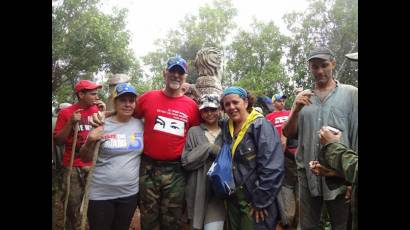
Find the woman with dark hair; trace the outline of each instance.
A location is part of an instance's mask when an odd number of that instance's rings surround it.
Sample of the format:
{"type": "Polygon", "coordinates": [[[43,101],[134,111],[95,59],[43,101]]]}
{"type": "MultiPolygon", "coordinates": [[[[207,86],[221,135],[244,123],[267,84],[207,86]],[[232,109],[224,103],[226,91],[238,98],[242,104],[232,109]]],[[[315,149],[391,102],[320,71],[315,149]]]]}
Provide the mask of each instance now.
{"type": "Polygon", "coordinates": [[[199,105],[199,109],[202,120],[201,125],[192,127],[189,129],[184,151],[181,157],[182,165],[187,172],[187,183],[185,192],[185,196],[187,207],[187,215],[193,230],[203,229],[206,230],[223,230],[225,211],[223,200],[219,199],[211,192],[211,188],[207,180],[207,173],[220,149],[222,142],[221,130],[219,122],[220,114],[220,96],[216,94],[205,94],[200,98],[199,105]]]}
{"type": "Polygon", "coordinates": [[[241,87],[230,87],[224,90],[223,97],[221,102],[222,107],[229,117],[223,124],[223,136],[224,142],[230,145],[233,162],[232,169],[236,187],[234,194],[230,195],[226,201],[227,207],[227,226],[229,230],[251,230],[255,229],[260,230],[271,230],[275,228],[278,211],[276,200],[276,196],[282,183],[284,172],[284,158],[279,136],[274,126],[259,113],[252,108],[255,98],[251,94],[241,87]]]}

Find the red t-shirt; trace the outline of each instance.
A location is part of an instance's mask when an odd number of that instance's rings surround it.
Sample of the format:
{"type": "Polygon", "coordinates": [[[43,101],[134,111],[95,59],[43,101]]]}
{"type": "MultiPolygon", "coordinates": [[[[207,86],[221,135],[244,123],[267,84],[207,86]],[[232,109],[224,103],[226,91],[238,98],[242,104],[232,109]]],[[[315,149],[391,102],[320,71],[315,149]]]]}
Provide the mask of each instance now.
{"type": "MultiPolygon", "coordinates": [[[[76,145],[76,153],[79,153],[80,148],[85,142],[89,132],[92,127],[89,122],[92,114],[98,112],[99,110],[97,106],[94,105],[90,107],[81,111],[81,119],[79,122],[79,126],[76,145]]],[[[80,108],[79,104],[75,104],[61,110],[58,115],[54,131],[54,135],[58,134],[63,128],[67,122],[70,122],[71,117],[74,112],[80,108]]],[[[64,153],[63,158],[63,165],[69,168],[70,156],[71,158],[72,147],[74,132],[74,126],[73,129],[69,135],[66,140],[64,153]]],[[[73,166],[78,167],[89,166],[93,165],[91,161],[86,163],[82,162],[79,155],[77,154],[74,158],[73,166]]]]}
{"type": "Polygon", "coordinates": [[[176,160],[180,158],[185,144],[186,136],[188,129],[193,126],[199,125],[199,111],[196,103],[190,98],[186,96],[176,97],[170,97],[160,90],[153,90],[141,95],[137,100],[137,108],[134,116],[145,119],[144,128],[144,154],[156,160],[176,160]]]}
{"type": "Polygon", "coordinates": [[[266,115],[266,119],[270,121],[276,128],[277,129],[280,136],[282,136],[282,130],[283,124],[287,122],[290,112],[291,111],[282,110],[284,111],[275,111],[266,115]]]}

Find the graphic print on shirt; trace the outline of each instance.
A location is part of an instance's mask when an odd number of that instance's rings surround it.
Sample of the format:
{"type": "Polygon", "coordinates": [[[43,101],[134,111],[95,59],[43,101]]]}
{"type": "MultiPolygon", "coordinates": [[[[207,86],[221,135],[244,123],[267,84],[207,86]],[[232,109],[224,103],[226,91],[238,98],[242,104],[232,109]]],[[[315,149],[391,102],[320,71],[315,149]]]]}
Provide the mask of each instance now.
{"type": "Polygon", "coordinates": [[[81,120],[79,122],[79,131],[89,131],[93,128],[92,127],[90,124],[90,120],[92,120],[92,116],[86,116],[88,117],[81,116],[81,120]]]}
{"type": "Polygon", "coordinates": [[[274,122],[275,127],[281,126],[284,122],[287,122],[288,118],[288,116],[279,116],[281,117],[276,117],[275,120],[275,124],[274,122]]]}
{"type": "Polygon", "coordinates": [[[185,123],[182,121],[177,120],[172,118],[169,118],[161,116],[157,116],[155,120],[155,124],[154,129],[155,130],[171,134],[183,137],[184,135],[185,123]]]}
{"type": "Polygon", "coordinates": [[[102,139],[107,140],[102,143],[102,149],[104,150],[108,150],[111,152],[120,152],[132,150],[142,150],[143,146],[143,139],[142,141],[143,133],[141,132],[134,132],[127,140],[127,136],[124,134],[105,134],[102,139]]]}
{"type": "MultiPolygon", "coordinates": [[[[80,120],[78,124],[79,126],[76,147],[75,149],[76,153],[79,153],[81,147],[85,142],[89,131],[91,131],[92,127],[90,124],[90,120],[92,119],[92,116],[88,116],[86,117],[82,115],[80,120]]],[[[73,129],[74,131],[74,128],[73,129]]]]}

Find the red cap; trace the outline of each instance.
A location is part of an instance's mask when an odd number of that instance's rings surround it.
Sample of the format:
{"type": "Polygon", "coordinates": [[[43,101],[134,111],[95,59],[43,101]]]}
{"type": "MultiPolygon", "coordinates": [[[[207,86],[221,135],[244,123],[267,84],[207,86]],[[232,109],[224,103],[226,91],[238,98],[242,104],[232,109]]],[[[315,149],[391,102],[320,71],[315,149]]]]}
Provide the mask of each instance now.
{"type": "Polygon", "coordinates": [[[74,88],[76,93],[80,92],[80,91],[85,89],[87,90],[91,90],[95,89],[100,88],[103,86],[99,84],[97,84],[88,80],[80,80],[75,86],[74,88]]]}

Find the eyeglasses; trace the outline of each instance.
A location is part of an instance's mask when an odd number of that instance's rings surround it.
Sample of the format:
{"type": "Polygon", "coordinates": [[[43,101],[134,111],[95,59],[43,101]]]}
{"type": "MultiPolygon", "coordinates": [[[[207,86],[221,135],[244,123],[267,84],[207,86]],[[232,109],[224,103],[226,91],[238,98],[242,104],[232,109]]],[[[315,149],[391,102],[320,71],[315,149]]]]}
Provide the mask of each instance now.
{"type": "Polygon", "coordinates": [[[174,66],[170,69],[168,71],[171,73],[177,72],[180,76],[181,75],[185,74],[185,72],[181,66],[176,65],[174,66]]]}
{"type": "Polygon", "coordinates": [[[205,107],[207,108],[203,108],[201,111],[206,113],[209,112],[216,112],[217,110],[217,108],[209,107],[205,107]]]}

